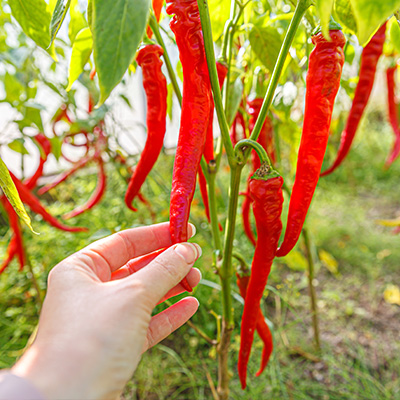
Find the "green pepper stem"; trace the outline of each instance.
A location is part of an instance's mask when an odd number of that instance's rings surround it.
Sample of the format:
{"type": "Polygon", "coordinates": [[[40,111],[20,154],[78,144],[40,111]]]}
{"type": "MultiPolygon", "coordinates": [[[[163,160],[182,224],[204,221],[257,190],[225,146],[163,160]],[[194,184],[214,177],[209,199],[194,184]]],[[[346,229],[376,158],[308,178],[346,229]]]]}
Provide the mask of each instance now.
{"type": "Polygon", "coordinates": [[[273,71],[270,79],[265,97],[258,117],[250,138],[256,141],[259,136],[270,106],[272,102],[281,74],[286,58],[292,43],[298,27],[304,14],[310,5],[310,0],[299,0],[294,13],[281,48],[273,71]]]}
{"type": "Polygon", "coordinates": [[[153,13],[151,13],[149,20],[149,24],[155,36],[157,41],[164,51],[163,56],[168,73],[170,79],[172,84],[173,89],[175,93],[179,103],[182,107],[182,95],[177,81],[176,76],[169,57],[165,43],[162,37],[160,32],[158,23],[153,13]]]}
{"type": "Polygon", "coordinates": [[[236,145],[234,149],[235,155],[236,156],[238,160],[243,159],[244,159],[243,150],[244,150],[249,147],[253,148],[256,152],[260,160],[261,164],[266,163],[271,167],[271,163],[268,156],[266,151],[261,144],[250,139],[244,139],[239,141],[236,145]]]}
{"type": "Polygon", "coordinates": [[[231,167],[236,163],[233,150],[233,146],[230,139],[229,129],[222,103],[221,91],[220,91],[217,72],[216,64],[210,19],[207,0],[197,0],[203,33],[204,44],[207,62],[215,105],[222,138],[227,155],[229,163],[231,167]]]}

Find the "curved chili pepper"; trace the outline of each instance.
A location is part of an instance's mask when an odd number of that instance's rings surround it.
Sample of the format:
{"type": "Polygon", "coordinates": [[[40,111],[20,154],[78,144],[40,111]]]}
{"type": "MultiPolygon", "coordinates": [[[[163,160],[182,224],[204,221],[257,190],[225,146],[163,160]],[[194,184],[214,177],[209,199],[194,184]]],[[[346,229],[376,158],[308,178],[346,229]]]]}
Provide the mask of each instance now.
{"type": "Polygon", "coordinates": [[[175,35],[180,54],[183,72],[183,97],[180,130],[173,172],[172,187],[170,203],[170,231],[173,244],[188,240],[187,229],[191,203],[195,188],[196,176],[203,151],[212,103],[211,89],[205,55],[200,19],[196,0],[168,0],[167,14],[174,14],[170,26],[175,35]]]}
{"type": "Polygon", "coordinates": [[[242,204],[242,218],[244,231],[246,235],[250,241],[255,247],[256,245],[256,239],[252,230],[252,228],[250,222],[250,207],[252,203],[252,200],[247,191],[246,193],[242,193],[245,197],[242,204]]]}
{"type": "MultiPolygon", "coordinates": [[[[206,140],[204,150],[204,156],[207,164],[214,159],[214,146],[213,127],[214,107],[214,103],[212,100],[212,106],[210,110],[210,114],[208,127],[206,136],[206,140]]],[[[210,214],[208,197],[207,184],[205,177],[201,168],[198,169],[199,184],[201,195],[205,209],[205,211],[208,222],[210,222],[210,214]]],[[[227,66],[221,63],[216,62],[219,85],[221,90],[228,72],[227,66]]],[[[219,230],[222,231],[222,227],[219,223],[219,230]]]]}
{"type": "Polygon", "coordinates": [[[313,195],[317,185],[329,135],[329,130],[335,98],[339,87],[344,58],[343,48],[345,43],[345,38],[341,30],[329,30],[331,41],[327,41],[321,33],[313,36],[311,41],[316,45],[309,57],[309,68],[306,80],[306,95],[303,127],[298,155],[298,159],[295,180],[290,201],[287,225],[283,242],[277,252],[277,256],[282,257],[289,253],[296,244],[301,232],[313,195]]]}
{"type": "Polygon", "coordinates": [[[139,66],[142,66],[143,80],[143,84],[147,98],[147,140],[139,161],[130,180],[125,197],[125,203],[133,212],[138,210],[132,206],[132,201],[138,194],[146,178],[157,160],[162,149],[166,128],[167,100],[167,86],[166,79],[161,70],[162,62],[160,59],[163,53],[163,49],[159,45],[153,44],[148,44],[139,51],[136,59],[139,66]]]}
{"type": "Polygon", "coordinates": [[[31,193],[29,189],[10,171],[10,175],[16,187],[22,201],[29,206],[34,213],[39,214],[43,217],[43,219],[51,225],[61,230],[72,232],[80,232],[87,231],[87,228],[81,227],[73,227],[67,226],[63,224],[50,214],[47,211],[42,205],[35,195],[31,193]]]}
{"type": "MultiPolygon", "coordinates": [[[[260,368],[256,375],[259,376],[264,370],[267,365],[273,350],[273,340],[271,332],[265,320],[264,316],[262,312],[261,307],[259,307],[256,325],[256,329],[258,334],[264,345],[261,362],[260,368]]],[[[250,275],[241,275],[237,272],[237,280],[236,282],[239,289],[241,295],[243,299],[245,299],[250,279],[250,275]]]]}
{"type": "Polygon", "coordinates": [[[36,142],[38,142],[42,149],[40,156],[39,165],[34,174],[29,178],[24,181],[24,185],[29,189],[33,189],[36,185],[39,178],[43,175],[43,171],[44,165],[47,160],[48,155],[51,153],[51,143],[49,139],[43,134],[39,132],[34,138],[36,142]]]}
{"type": "Polygon", "coordinates": [[[75,217],[92,208],[100,202],[105,192],[106,188],[106,176],[104,167],[104,163],[100,155],[96,160],[98,164],[98,181],[97,186],[91,197],[89,199],[85,204],[78,207],[72,211],[62,216],[65,219],[69,219],[75,217]]]}
{"type": "Polygon", "coordinates": [[[378,61],[382,53],[385,40],[386,23],[384,23],[371,39],[363,50],[361,57],[361,62],[359,74],[359,80],[355,92],[345,129],[342,133],[338,153],[332,166],[320,175],[325,176],[331,173],[341,164],[351,148],[357,129],[365,108],[367,104],[373,87],[376,69],[378,61]]]}
{"type": "Polygon", "coordinates": [[[11,227],[13,231],[13,235],[9,244],[7,251],[7,256],[0,268],[0,274],[4,271],[15,256],[17,256],[19,261],[20,266],[20,270],[22,270],[25,264],[26,260],[24,248],[23,244],[23,240],[21,228],[19,223],[19,219],[16,213],[6,197],[3,195],[0,196],[0,200],[9,218],[10,227],[11,227]]]}
{"type": "Polygon", "coordinates": [[[51,189],[57,186],[64,181],[78,170],[84,167],[88,162],[92,161],[93,157],[85,157],[78,161],[77,161],[71,169],[63,173],[53,182],[40,188],[38,192],[39,195],[45,194],[47,192],[51,189]]]}
{"type": "Polygon", "coordinates": [[[260,309],[260,303],[268,278],[277,247],[282,228],[281,217],[283,198],[282,190],[283,180],[275,171],[269,171],[269,167],[264,163],[261,167],[250,180],[249,187],[249,194],[253,201],[253,211],[255,218],[258,238],[251,269],[251,275],[246,296],[241,326],[241,340],[238,363],[238,370],[241,383],[243,390],[246,386],[247,366],[251,350],[260,309]]]}
{"type": "Polygon", "coordinates": [[[393,130],[395,135],[395,139],[392,150],[387,159],[385,163],[385,167],[388,168],[396,159],[400,153],[400,132],[398,114],[397,105],[395,99],[395,73],[397,69],[397,65],[390,67],[386,70],[387,85],[388,91],[388,99],[389,119],[393,130]]]}

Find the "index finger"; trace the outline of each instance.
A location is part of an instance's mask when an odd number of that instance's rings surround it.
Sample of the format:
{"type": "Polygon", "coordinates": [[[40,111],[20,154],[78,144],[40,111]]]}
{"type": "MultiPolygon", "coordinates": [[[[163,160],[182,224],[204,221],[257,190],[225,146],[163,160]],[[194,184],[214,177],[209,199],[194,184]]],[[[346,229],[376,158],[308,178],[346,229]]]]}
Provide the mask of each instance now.
{"type": "MultiPolygon", "coordinates": [[[[129,229],[114,234],[106,238],[99,240],[88,246],[79,252],[90,257],[94,254],[96,267],[102,269],[108,266],[108,273],[113,272],[121,267],[133,258],[141,256],[158,249],[171,246],[172,244],[169,228],[169,222],[129,229]],[[97,263],[103,261],[102,266],[97,263]]],[[[192,235],[196,232],[193,225],[189,224],[189,229],[192,235]]],[[[99,273],[98,269],[96,272],[99,273]]]]}

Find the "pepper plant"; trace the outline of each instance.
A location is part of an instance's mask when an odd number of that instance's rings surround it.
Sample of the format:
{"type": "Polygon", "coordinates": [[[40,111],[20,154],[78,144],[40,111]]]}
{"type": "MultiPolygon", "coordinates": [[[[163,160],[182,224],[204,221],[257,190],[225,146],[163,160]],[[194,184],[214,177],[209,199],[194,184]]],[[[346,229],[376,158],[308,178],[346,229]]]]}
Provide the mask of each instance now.
{"type": "MultiPolygon", "coordinates": [[[[349,149],[372,89],[377,62],[383,52],[393,61],[400,44],[400,34],[397,18],[400,0],[266,0],[262,1],[172,0],[123,0],[119,1],[89,0],[82,10],[77,0],[32,0],[22,3],[16,0],[8,0],[9,11],[22,31],[55,61],[63,56],[65,48],[71,47],[70,66],[60,89],[42,76],[37,66],[26,59],[40,79],[64,98],[62,104],[53,117],[51,137],[53,155],[68,157],[60,151],[63,143],[86,148],[86,154],[52,184],[39,190],[42,195],[91,161],[96,162],[99,169],[99,185],[87,204],[66,215],[71,218],[88,210],[99,202],[105,190],[106,175],[103,163],[108,159],[126,168],[124,180],[130,179],[125,198],[127,206],[135,212],[137,199],[148,205],[140,190],[161,151],[166,129],[166,117],[173,103],[167,89],[166,71],[170,87],[181,107],[180,129],[173,170],[170,204],[170,227],[173,244],[188,240],[187,225],[198,175],[206,214],[212,235],[213,266],[221,285],[222,318],[218,336],[215,340],[218,356],[218,382],[215,397],[221,400],[228,399],[231,373],[229,366],[231,338],[234,327],[232,296],[236,263],[238,284],[245,301],[241,330],[238,372],[244,390],[246,386],[247,366],[256,329],[265,345],[259,376],[267,364],[273,346],[271,333],[263,318],[260,303],[273,261],[290,253],[302,234],[308,266],[308,275],[315,344],[319,352],[320,344],[315,291],[313,285],[314,263],[310,235],[305,226],[305,221],[318,181],[328,141],[334,104],[340,85],[352,96],[354,89],[346,76],[341,79],[343,64],[352,62],[357,44],[363,47],[359,80],[338,155],[329,174],[342,162],[349,149]],[[105,118],[109,96],[125,77],[142,69],[143,83],[147,98],[147,141],[139,162],[132,170],[122,150],[112,148],[105,118]],[[247,261],[234,247],[235,232],[243,173],[248,167],[252,155],[251,169],[243,202],[243,216],[246,233],[256,247],[250,273],[247,261]],[[221,220],[217,204],[220,194],[215,181],[226,165],[229,172],[229,200],[226,220],[221,220]],[[88,89],[87,120],[79,119],[74,100],[74,86],[78,78],[88,89]],[[305,89],[305,110],[301,98],[287,96],[287,82],[297,91],[305,89]],[[56,37],[67,22],[69,44],[56,37]],[[288,218],[282,215],[283,189],[289,204],[288,218]],[[175,64],[170,54],[176,44],[181,63],[175,64]],[[250,219],[251,207],[255,216],[257,240],[254,236],[250,219]],[[68,124],[68,130],[60,136],[56,130],[60,122],[68,124]],[[383,50],[386,24],[390,25],[386,51],[383,50]],[[213,132],[214,108],[218,119],[219,132],[213,132]],[[285,233],[279,244],[283,221],[285,233]],[[295,112],[303,116],[294,121],[295,112]],[[301,136],[299,149],[297,136],[301,136]]],[[[45,130],[38,112],[32,112],[28,100],[35,99],[35,93],[26,93],[26,101],[12,97],[13,90],[6,85],[10,75],[7,71],[3,76],[7,101],[23,115],[19,125],[23,135],[27,124],[41,132],[45,130]]],[[[58,229],[80,231],[79,227],[66,227],[48,213],[32,192],[34,186],[11,175],[22,200],[58,229]]],[[[16,236],[20,238],[18,222],[7,200],[1,198],[16,236]]],[[[389,160],[391,164],[398,155],[398,127],[395,128],[396,142],[389,160]]],[[[18,71],[19,64],[2,55],[2,63],[18,71]]],[[[392,97],[389,102],[392,124],[397,125],[392,97]]],[[[388,87],[393,90],[392,68],[388,76],[388,87]]],[[[20,250],[20,264],[25,266],[24,251],[20,250]]],[[[181,285],[190,292],[190,287],[184,279],[181,285]]],[[[2,182],[5,192],[12,186],[2,182]]]]}

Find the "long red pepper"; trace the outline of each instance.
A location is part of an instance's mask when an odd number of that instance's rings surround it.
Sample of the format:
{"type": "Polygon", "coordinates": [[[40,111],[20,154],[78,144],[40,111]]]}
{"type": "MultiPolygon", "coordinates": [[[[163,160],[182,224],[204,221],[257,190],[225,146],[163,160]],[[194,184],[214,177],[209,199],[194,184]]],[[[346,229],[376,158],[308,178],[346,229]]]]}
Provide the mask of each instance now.
{"type": "Polygon", "coordinates": [[[359,74],[359,80],[355,92],[345,129],[342,133],[338,152],[335,160],[332,166],[320,175],[325,176],[333,172],[341,164],[351,148],[357,129],[365,108],[368,102],[374,83],[376,69],[378,61],[382,53],[385,39],[386,22],[378,30],[363,50],[361,57],[361,62],[359,74]]]}
{"type": "Polygon", "coordinates": [[[246,386],[247,366],[251,350],[260,309],[260,303],[268,278],[277,247],[282,228],[281,217],[283,198],[282,190],[283,180],[275,171],[269,171],[269,167],[264,163],[250,180],[249,191],[253,201],[253,211],[255,218],[258,238],[251,269],[251,275],[246,296],[241,326],[241,340],[238,363],[238,370],[241,383],[243,390],[246,386]]]}
{"type": "Polygon", "coordinates": [[[329,135],[329,130],[335,98],[339,87],[344,58],[343,48],[345,43],[345,38],[342,32],[336,28],[329,31],[331,41],[327,41],[321,33],[313,36],[311,41],[316,45],[309,57],[309,68],[306,80],[306,95],[303,127],[299,150],[295,180],[290,201],[287,225],[283,242],[277,252],[278,257],[284,256],[290,252],[297,242],[301,232],[313,195],[317,185],[329,135]]]}
{"type": "Polygon", "coordinates": [[[44,165],[47,160],[48,156],[51,152],[51,142],[44,134],[40,133],[33,138],[38,142],[42,149],[39,161],[39,165],[34,174],[29,178],[24,181],[24,185],[29,189],[33,189],[36,185],[39,178],[43,175],[43,171],[44,165]]]}
{"type": "Polygon", "coordinates": [[[183,95],[180,130],[173,172],[171,197],[170,202],[170,230],[173,244],[188,240],[187,229],[191,203],[195,188],[196,176],[203,151],[212,103],[212,95],[205,54],[200,19],[196,0],[168,0],[167,14],[174,14],[170,26],[175,35],[180,54],[183,73],[183,95]]]}
{"type": "Polygon", "coordinates": [[[72,232],[78,232],[87,231],[87,228],[79,227],[73,227],[67,226],[63,224],[50,214],[48,212],[42,205],[37,197],[10,171],[10,174],[17,189],[21,199],[24,203],[28,205],[33,212],[41,215],[46,222],[55,227],[61,230],[72,232]]]}
{"type": "Polygon", "coordinates": [[[400,153],[400,132],[398,114],[398,108],[395,99],[395,73],[397,70],[397,65],[387,68],[386,72],[388,96],[388,103],[389,119],[395,136],[395,140],[391,152],[388,157],[385,163],[385,166],[388,167],[396,160],[400,153]]]}
{"type": "Polygon", "coordinates": [[[92,208],[100,202],[105,192],[106,188],[106,177],[103,160],[101,156],[100,156],[95,159],[98,164],[98,182],[95,190],[92,195],[86,203],[76,208],[62,217],[65,219],[69,219],[77,216],[92,208]]]}
{"type": "Polygon", "coordinates": [[[242,204],[242,216],[243,226],[245,234],[253,245],[256,246],[256,239],[253,232],[250,221],[250,209],[252,202],[252,200],[247,191],[246,193],[242,193],[245,197],[242,204]]]}
{"type": "Polygon", "coordinates": [[[88,162],[92,161],[93,157],[86,156],[80,160],[75,163],[73,167],[69,170],[63,173],[53,182],[39,189],[38,193],[40,195],[44,194],[64,181],[78,170],[84,167],[88,162]]]}
{"type": "Polygon", "coordinates": [[[147,98],[147,139],[139,161],[130,180],[125,197],[125,203],[133,212],[138,210],[132,206],[132,201],[138,194],[147,176],[155,164],[162,149],[166,128],[167,100],[167,86],[166,79],[161,70],[162,62],[160,59],[163,53],[163,49],[159,45],[153,44],[148,44],[139,51],[136,59],[138,64],[142,68],[143,80],[143,84],[147,98]]]}
{"type": "Polygon", "coordinates": [[[21,228],[19,223],[19,219],[16,213],[6,197],[3,195],[0,196],[0,200],[7,214],[8,214],[10,226],[13,231],[13,235],[10,242],[8,247],[7,256],[0,268],[0,274],[4,271],[12,260],[15,254],[18,258],[20,266],[20,270],[22,270],[25,264],[26,259],[24,250],[22,233],[21,228]]]}
{"type": "MultiPolygon", "coordinates": [[[[164,0],[152,0],[152,6],[156,20],[159,22],[161,14],[163,3],[164,5],[164,0]]],[[[148,26],[146,31],[149,38],[151,38],[153,34],[152,30],[151,30],[150,26],[148,26]]]]}
{"type": "MultiPolygon", "coordinates": [[[[214,107],[214,103],[212,100],[212,106],[210,110],[210,115],[209,122],[207,130],[206,139],[204,150],[204,156],[207,164],[214,159],[214,146],[213,127],[214,107]]],[[[199,168],[198,171],[200,191],[204,206],[207,219],[210,223],[210,214],[208,196],[207,187],[207,183],[205,177],[201,168],[199,168]]],[[[216,64],[219,84],[220,90],[224,83],[225,79],[227,75],[227,66],[221,63],[217,62],[216,64]]],[[[220,230],[222,230],[222,226],[220,224],[220,230]]]]}
{"type": "MultiPolygon", "coordinates": [[[[260,306],[259,308],[256,325],[256,329],[259,336],[264,344],[260,368],[256,375],[259,376],[264,370],[268,363],[270,357],[273,350],[273,340],[271,332],[265,320],[264,316],[260,306]]],[[[250,279],[250,275],[241,275],[237,272],[237,280],[236,282],[239,289],[241,295],[243,299],[245,299],[250,279]]]]}

